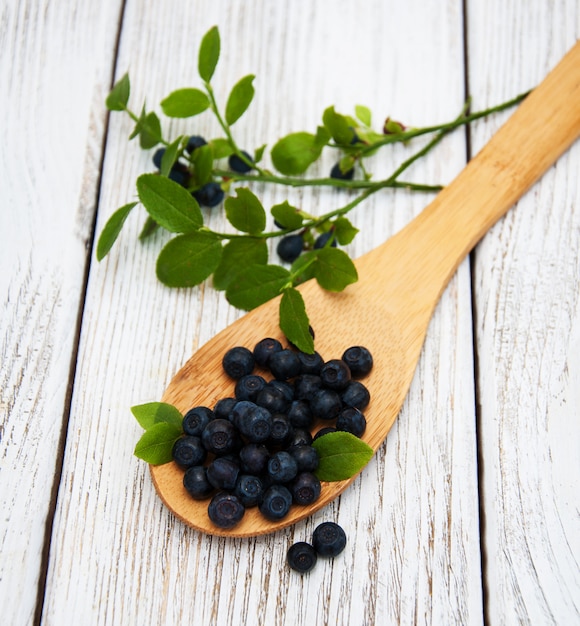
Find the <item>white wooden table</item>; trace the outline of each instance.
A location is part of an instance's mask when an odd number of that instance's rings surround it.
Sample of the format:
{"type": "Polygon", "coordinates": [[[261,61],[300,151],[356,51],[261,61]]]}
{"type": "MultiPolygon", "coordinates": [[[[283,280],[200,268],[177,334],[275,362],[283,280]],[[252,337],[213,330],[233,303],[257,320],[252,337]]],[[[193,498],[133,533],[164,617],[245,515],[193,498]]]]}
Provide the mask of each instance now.
{"type": "MultiPolygon", "coordinates": [[[[131,217],[111,255],[100,264],[95,261],[95,238],[114,209],[133,198],[135,177],[151,168],[150,155],[126,140],[133,126],[124,114],[107,115],[103,102],[114,80],[129,70],[136,110],[144,100],[153,108],[174,88],[197,85],[197,50],[202,35],[216,23],[222,36],[222,55],[214,83],[221,100],[240,76],[255,73],[256,101],[236,127],[239,144],[253,148],[296,130],[315,130],[327,105],[349,114],[357,103],[369,106],[378,121],[389,115],[416,127],[453,119],[470,93],[473,111],[497,104],[536,85],[580,36],[580,6],[576,0],[325,1],[113,0],[64,2],[5,0],[0,9],[0,290],[3,300],[0,377],[0,622],[7,625],[292,624],[469,624],[580,624],[580,524],[578,512],[580,409],[580,145],[575,145],[489,233],[453,279],[435,313],[412,388],[389,439],[350,489],[324,511],[282,532],[250,540],[214,538],[197,533],[176,520],[158,500],[145,465],[131,454],[141,431],[128,408],[160,397],[172,376],[194,349],[241,314],[208,285],[188,290],[169,290],[155,279],[154,266],[163,238],[137,243],[143,213],[131,217]],[[339,522],[349,535],[346,552],[302,577],[287,568],[284,555],[292,541],[306,540],[317,523],[328,518],[339,522]]],[[[351,215],[361,232],[348,250],[355,257],[384,241],[426,205],[431,195],[387,190],[370,198],[351,215]]],[[[454,133],[409,172],[409,179],[435,184],[449,182],[510,114],[505,112],[454,133]]],[[[337,191],[257,188],[266,207],[287,198],[315,212],[338,206],[343,197],[337,191]]],[[[172,131],[213,136],[218,128],[208,115],[193,123],[173,122],[172,131]]],[[[389,174],[405,152],[398,149],[377,159],[376,176],[389,174]]]]}

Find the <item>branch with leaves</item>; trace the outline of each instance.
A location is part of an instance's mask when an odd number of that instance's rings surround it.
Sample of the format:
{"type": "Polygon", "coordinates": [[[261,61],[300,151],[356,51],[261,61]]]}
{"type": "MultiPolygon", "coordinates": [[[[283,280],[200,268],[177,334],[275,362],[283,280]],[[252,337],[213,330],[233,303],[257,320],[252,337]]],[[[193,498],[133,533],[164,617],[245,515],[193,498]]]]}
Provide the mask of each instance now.
{"type": "Polygon", "coordinates": [[[280,327],[289,340],[304,352],[313,353],[314,347],[304,302],[296,286],[313,278],[326,290],[339,292],[358,280],[356,268],[348,254],[338,246],[349,245],[359,231],[346,215],[373,194],[388,187],[431,193],[442,187],[400,180],[403,173],[416,161],[426,155],[448,133],[475,120],[518,104],[528,94],[523,94],[500,105],[470,114],[467,102],[456,119],[443,124],[421,128],[409,128],[387,117],[380,132],[373,130],[370,108],[357,104],[354,117],[339,113],[331,106],[325,109],[316,132],[294,132],[280,139],[269,151],[273,169],[261,165],[267,145],[260,145],[251,156],[236,143],[232,127],[248,109],[254,97],[253,75],[244,76],[232,87],[222,111],[211,83],[219,59],[221,43],[217,26],[205,33],[198,52],[198,72],[204,88],[190,87],[174,91],[159,103],[164,114],[171,118],[192,118],[207,111],[214,115],[224,135],[208,141],[199,136],[181,135],[170,141],[164,137],[159,116],[143,106],[139,115],[129,108],[131,88],[127,73],[115,84],[105,103],[110,111],[124,111],[136,123],[129,139],[139,138],[141,149],[156,149],[153,159],[157,171],[139,176],[136,183],[137,200],[125,204],[112,214],[99,236],[96,253],[100,261],[110,252],[129,215],[140,203],[148,214],[139,238],[143,241],[160,227],[175,235],[160,251],[156,266],[157,278],[168,287],[193,287],[212,277],[214,289],[223,290],[230,304],[246,311],[280,295],[280,327]],[[287,186],[329,186],[348,189],[358,194],[345,205],[317,216],[285,201],[269,208],[277,229],[267,231],[268,213],[250,186],[257,183],[287,186]],[[409,146],[413,139],[430,133],[434,138],[403,161],[389,176],[375,181],[366,161],[381,149],[398,142],[409,146]],[[222,206],[233,232],[218,232],[207,227],[201,207],[222,206]],[[327,178],[310,178],[305,175],[326,149],[337,151],[336,164],[327,178]],[[272,238],[279,238],[278,251],[291,236],[298,245],[298,255],[283,255],[281,263],[270,261],[267,242],[272,238]]]}

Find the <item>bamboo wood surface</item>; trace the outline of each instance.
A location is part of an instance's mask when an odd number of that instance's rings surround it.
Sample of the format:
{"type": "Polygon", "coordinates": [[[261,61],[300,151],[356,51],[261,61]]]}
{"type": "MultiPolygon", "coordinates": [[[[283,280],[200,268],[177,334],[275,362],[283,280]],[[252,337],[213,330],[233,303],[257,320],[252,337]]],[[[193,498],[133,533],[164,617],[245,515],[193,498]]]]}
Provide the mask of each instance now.
{"type": "MultiPolygon", "coordinates": [[[[314,130],[326,105],[348,113],[359,102],[372,108],[377,126],[386,115],[417,126],[454,119],[462,106],[466,84],[476,111],[535,86],[580,36],[580,11],[576,0],[406,2],[347,2],[184,0],[150,3],[141,0],[59,3],[8,0],[0,9],[2,145],[0,233],[2,269],[1,457],[0,588],[3,624],[89,624],[579,624],[578,393],[580,195],[578,146],[573,147],[486,237],[454,276],[434,313],[411,388],[395,426],[371,463],[335,503],[291,528],[253,539],[210,538],[185,526],[168,512],[156,495],[146,466],[131,455],[140,430],[128,410],[131,405],[160,398],[168,383],[193,351],[241,315],[208,286],[173,292],[154,279],[154,261],[164,239],[137,244],[141,220],[133,215],[109,259],[94,263],[92,225],[98,232],[114,209],[133,198],[135,176],[151,168],[149,156],[127,140],[132,124],[119,113],[107,119],[102,102],[114,78],[129,70],[136,110],[145,98],[152,107],[172,89],[196,82],[196,51],[203,32],[218,23],[224,47],[214,86],[222,101],[241,75],[256,73],[256,100],[235,128],[239,143],[250,148],[294,130],[314,130]],[[293,541],[307,539],[317,522],[335,519],[348,531],[347,550],[337,559],[322,562],[306,577],[295,576],[284,564],[286,550],[293,541]]],[[[359,257],[402,228],[432,198],[402,191],[386,191],[371,198],[351,215],[361,231],[348,251],[359,257]]],[[[449,183],[510,113],[474,123],[468,134],[454,133],[408,174],[418,182],[449,183]]],[[[266,207],[287,198],[315,211],[342,205],[350,197],[337,191],[270,189],[257,189],[266,207]]],[[[376,175],[388,175],[409,152],[403,146],[376,158],[376,175]]],[[[219,132],[210,117],[202,117],[192,130],[213,137],[219,132]]],[[[192,128],[183,122],[171,122],[172,134],[192,128]]],[[[224,227],[222,215],[209,215],[212,228],[224,227]]],[[[318,174],[333,165],[327,154],[318,174]]]]}

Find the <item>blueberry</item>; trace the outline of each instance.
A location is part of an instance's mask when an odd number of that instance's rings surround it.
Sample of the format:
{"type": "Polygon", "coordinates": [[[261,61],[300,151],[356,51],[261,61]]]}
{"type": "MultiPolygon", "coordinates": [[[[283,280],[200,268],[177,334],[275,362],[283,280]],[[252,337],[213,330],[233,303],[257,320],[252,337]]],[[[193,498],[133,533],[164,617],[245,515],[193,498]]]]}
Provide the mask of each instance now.
{"type": "Polygon", "coordinates": [[[291,484],[290,489],[295,503],[299,505],[308,505],[313,503],[319,499],[321,491],[321,484],[319,479],[314,474],[307,472],[301,472],[291,484]]]}
{"type": "Polygon", "coordinates": [[[272,416],[272,426],[269,444],[273,446],[284,446],[291,438],[293,434],[293,427],[290,421],[286,415],[279,413],[277,413],[272,416]]]}
{"type": "Polygon", "coordinates": [[[319,353],[317,352],[310,354],[299,351],[297,355],[301,364],[301,374],[309,374],[318,375],[322,366],[324,363],[323,359],[319,353]]]}
{"type": "Polygon", "coordinates": [[[159,169],[161,168],[161,164],[163,156],[166,150],[165,148],[158,148],[155,152],[152,159],[155,166],[159,169]]]}
{"type": "Polygon", "coordinates": [[[267,472],[274,482],[279,483],[285,483],[294,479],[298,472],[298,468],[296,460],[292,457],[290,453],[286,451],[279,451],[273,454],[268,461],[267,472]]]}
{"type": "Polygon", "coordinates": [[[256,401],[259,394],[266,386],[266,380],[258,375],[250,374],[241,377],[237,382],[235,386],[234,393],[235,397],[239,400],[248,400],[254,402],[256,401]]]}
{"type": "Polygon", "coordinates": [[[226,419],[230,419],[230,415],[234,407],[238,401],[236,398],[227,397],[219,400],[215,405],[213,410],[215,418],[226,419]]]}
{"type": "Polygon", "coordinates": [[[313,396],[322,386],[322,380],[319,375],[311,374],[301,374],[294,379],[295,397],[299,400],[307,400],[313,396]]]}
{"type": "Polygon", "coordinates": [[[324,427],[318,430],[315,434],[313,438],[314,441],[320,437],[332,432],[336,432],[337,428],[329,426],[328,427],[324,427]]]}
{"type": "Polygon", "coordinates": [[[351,168],[344,172],[342,172],[338,163],[336,163],[332,168],[330,173],[330,177],[335,179],[344,180],[351,180],[354,176],[354,168],[351,168]]]}
{"type": "Polygon", "coordinates": [[[289,381],[283,381],[274,379],[268,382],[268,386],[273,387],[282,392],[284,398],[289,405],[295,397],[295,392],[294,385],[289,381]]]}
{"type": "Polygon", "coordinates": [[[310,445],[313,439],[312,435],[309,430],[304,429],[300,428],[295,428],[294,433],[291,439],[288,443],[286,449],[289,450],[294,446],[306,445],[310,445]]]}
{"type": "Polygon", "coordinates": [[[247,474],[243,474],[238,477],[234,492],[244,507],[249,508],[257,505],[263,497],[264,487],[262,480],[257,476],[247,474]]]}
{"type": "Polygon", "coordinates": [[[373,358],[369,350],[362,346],[352,346],[345,351],[342,356],[342,360],[347,364],[353,377],[359,377],[366,376],[371,370],[373,366],[373,358]]]}
{"type": "Polygon", "coordinates": [[[333,231],[330,230],[326,232],[319,235],[316,239],[313,246],[314,249],[319,249],[324,248],[331,239],[333,240],[328,244],[332,247],[337,247],[337,241],[333,231]]]}
{"type": "Polygon", "coordinates": [[[278,340],[271,338],[264,338],[257,343],[254,348],[253,353],[255,361],[260,367],[266,367],[269,359],[272,353],[282,350],[282,344],[278,340]]]}
{"type": "MultiPolygon", "coordinates": [[[[229,157],[228,162],[229,166],[232,171],[244,174],[247,173],[253,169],[253,167],[249,165],[241,158],[236,154],[234,154],[229,157]]],[[[246,160],[252,162],[251,156],[247,152],[241,151],[246,160]]]]}
{"type": "Polygon", "coordinates": [[[176,163],[171,169],[168,175],[168,178],[182,186],[186,188],[189,183],[191,177],[190,173],[186,167],[181,167],[176,163]]]}
{"type": "Polygon", "coordinates": [[[336,423],[336,429],[340,431],[346,431],[360,438],[365,432],[367,423],[364,415],[359,409],[352,407],[348,407],[343,409],[337,418],[336,423]]]}
{"type": "Polygon", "coordinates": [[[225,354],[222,360],[222,365],[224,370],[231,378],[238,379],[253,372],[255,364],[254,356],[250,350],[241,346],[236,346],[236,347],[229,349],[225,354]]]}
{"type": "Polygon", "coordinates": [[[309,429],[312,425],[314,418],[312,411],[308,402],[304,400],[294,400],[289,407],[287,414],[288,419],[294,428],[309,429]]]}
{"type": "Polygon", "coordinates": [[[267,447],[264,444],[250,443],[242,447],[239,452],[240,465],[243,472],[254,475],[259,475],[265,472],[270,455],[267,447]]]}
{"type": "Polygon", "coordinates": [[[207,478],[210,484],[217,489],[230,491],[234,489],[236,484],[240,469],[236,463],[230,459],[225,457],[215,457],[207,467],[207,478]]]}
{"type": "Polygon", "coordinates": [[[259,392],[256,399],[256,404],[268,409],[271,413],[283,413],[288,407],[288,401],[283,390],[269,383],[267,383],[259,392]]]}
{"type": "Polygon", "coordinates": [[[292,495],[288,488],[282,485],[275,484],[270,486],[265,492],[261,501],[258,506],[261,513],[268,519],[272,521],[277,521],[283,519],[289,512],[292,502],[292,495]]]}
{"type": "Polygon", "coordinates": [[[207,468],[202,465],[197,465],[186,470],[183,479],[183,485],[191,497],[197,500],[203,500],[208,498],[214,490],[213,487],[207,478],[207,468]]]}
{"type": "Polygon", "coordinates": [[[177,440],[173,446],[172,451],[172,456],[175,463],[184,469],[197,465],[202,464],[205,460],[207,453],[202,444],[200,437],[192,436],[185,436],[177,440]]]}
{"type": "Polygon", "coordinates": [[[300,573],[306,573],[313,569],[317,561],[317,554],[313,546],[305,542],[297,542],[290,547],[287,553],[287,561],[289,566],[294,570],[300,573]]]}
{"type": "Polygon", "coordinates": [[[212,499],[208,507],[208,515],[211,521],[217,526],[221,528],[228,529],[232,528],[238,524],[244,516],[245,510],[244,506],[235,495],[224,492],[218,492],[212,499]]]}
{"type": "Polygon", "coordinates": [[[238,449],[240,442],[239,435],[234,425],[229,420],[217,418],[208,423],[202,433],[201,439],[204,447],[207,451],[217,455],[225,455],[238,449]]]}
{"type": "Polygon", "coordinates": [[[345,389],[351,379],[351,373],[347,364],[340,359],[332,359],[323,365],[320,371],[320,377],[324,386],[330,389],[339,390],[345,389]]]}
{"type": "Polygon", "coordinates": [[[199,189],[193,192],[194,197],[200,205],[211,208],[216,206],[221,203],[224,197],[224,192],[218,182],[208,182],[199,189]]]}
{"type": "Polygon", "coordinates": [[[339,395],[336,391],[329,389],[321,389],[311,398],[310,405],[314,416],[326,420],[331,420],[336,418],[340,412],[343,406],[342,401],[339,395]]]}
{"type": "Polygon", "coordinates": [[[185,415],[182,422],[183,430],[186,435],[197,436],[199,437],[207,424],[215,417],[213,411],[207,407],[202,406],[198,406],[189,410],[185,415]]]}
{"type": "Polygon", "coordinates": [[[284,261],[290,263],[294,262],[300,255],[303,249],[304,241],[302,235],[295,234],[297,235],[287,235],[281,238],[277,246],[277,255],[284,261]]]}
{"type": "Polygon", "coordinates": [[[254,407],[243,413],[237,421],[236,424],[241,434],[251,443],[261,443],[265,442],[270,438],[272,430],[272,415],[268,410],[255,404],[254,407]]]}
{"type": "Polygon", "coordinates": [[[191,154],[198,148],[208,144],[203,137],[199,136],[190,136],[187,143],[185,150],[190,154],[191,154]]]}
{"type": "Polygon", "coordinates": [[[343,529],[337,524],[333,522],[324,522],[315,528],[313,535],[313,540],[312,544],[318,554],[327,557],[334,557],[341,553],[345,547],[346,543],[346,535],[343,529]]]}
{"type": "Polygon", "coordinates": [[[301,365],[297,353],[289,349],[284,349],[274,353],[270,356],[269,363],[269,368],[274,377],[279,380],[287,380],[293,378],[299,374],[301,370],[301,365]]]}
{"type": "Polygon", "coordinates": [[[358,381],[352,380],[342,392],[341,390],[341,397],[343,404],[363,410],[370,403],[370,393],[365,385],[358,381]]]}
{"type": "Polygon", "coordinates": [[[288,451],[293,457],[296,460],[299,473],[304,472],[313,472],[319,467],[319,457],[315,448],[310,445],[306,445],[297,445],[287,449],[288,451]]]}

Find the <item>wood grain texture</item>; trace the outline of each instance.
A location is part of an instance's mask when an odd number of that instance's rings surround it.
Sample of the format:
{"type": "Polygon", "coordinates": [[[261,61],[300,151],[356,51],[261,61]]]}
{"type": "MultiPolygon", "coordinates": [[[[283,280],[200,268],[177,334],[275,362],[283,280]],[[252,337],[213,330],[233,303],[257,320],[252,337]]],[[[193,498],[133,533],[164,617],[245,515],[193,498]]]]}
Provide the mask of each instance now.
{"type": "MultiPolygon", "coordinates": [[[[239,315],[208,287],[185,291],[169,291],[157,283],[152,270],[163,236],[140,247],[135,240],[141,224],[136,214],[107,262],[91,270],[63,475],[53,535],[44,617],[45,624],[271,623],[275,624],[482,623],[472,370],[469,265],[463,265],[434,316],[423,357],[398,425],[360,478],[324,512],[276,534],[249,540],[210,538],[190,530],[169,514],[156,496],[146,467],[130,454],[140,433],[128,410],[132,404],[160,398],[167,383],[192,351],[239,315]],[[321,563],[308,577],[296,577],[285,565],[285,552],[293,540],[305,539],[322,519],[335,519],[347,529],[350,543],[342,557],[321,563]]],[[[461,2],[449,2],[435,10],[415,1],[399,7],[371,1],[358,8],[347,2],[300,2],[167,2],[162,5],[128,1],[117,68],[131,73],[135,106],[157,102],[170,90],[194,81],[198,40],[212,24],[219,24],[224,48],[214,87],[223,102],[233,82],[249,72],[257,75],[255,104],[235,127],[240,145],[270,142],[291,130],[314,129],[324,108],[332,103],[345,112],[361,101],[376,112],[377,125],[387,114],[417,126],[451,119],[459,112],[463,99],[461,2]],[[354,24],[364,35],[353,48],[343,45],[354,24]],[[413,29],[399,28],[412,21],[413,29]]],[[[120,116],[113,116],[106,151],[99,224],[131,197],[136,174],[150,168],[149,157],[125,141],[132,125],[120,116]]],[[[350,249],[355,256],[368,251],[401,227],[427,203],[425,196],[386,192],[365,204],[354,218],[362,232],[350,249]]],[[[464,165],[465,143],[460,133],[441,144],[438,157],[417,165],[409,175],[426,182],[448,182],[464,165]]],[[[301,189],[292,198],[314,212],[345,203],[344,193],[301,189]]],[[[377,158],[377,171],[389,173],[407,152],[402,148],[377,158]]],[[[287,197],[287,190],[259,189],[266,207],[287,197]]],[[[195,124],[194,132],[213,136],[218,129],[206,116],[195,124]]],[[[211,227],[224,227],[222,216],[209,215],[211,227]]],[[[321,172],[332,166],[332,155],[326,155],[321,172]]],[[[172,123],[174,133],[186,125],[172,123]]]]}
{"type": "Polygon", "coordinates": [[[66,3],[34,2],[9,0],[0,7],[0,46],[3,60],[0,66],[0,116],[2,120],[0,160],[0,292],[3,302],[0,336],[0,463],[3,475],[0,484],[0,600],[3,624],[32,624],[42,572],[47,518],[51,515],[53,485],[58,478],[62,431],[67,418],[71,367],[76,357],[77,323],[83,296],[83,287],[93,220],[100,165],[105,116],[101,103],[110,81],[119,3],[81,4],[72,12],[66,3]]]}
{"type": "MultiPolygon", "coordinates": [[[[579,427],[577,401],[579,314],[579,192],[578,177],[580,150],[576,145],[488,235],[476,253],[474,293],[476,310],[476,334],[479,369],[479,391],[483,509],[485,513],[484,534],[488,621],[494,624],[580,624],[580,568],[580,526],[578,514],[579,427]]],[[[542,3],[531,13],[526,3],[474,3],[470,4],[469,56],[471,90],[477,107],[534,84],[580,36],[580,13],[577,2],[542,3]],[[497,30],[497,22],[513,26],[497,30]],[[504,69],[499,75],[496,68],[501,65],[504,69]]],[[[474,128],[473,145],[476,150],[496,128],[497,119],[474,128]]]]}

